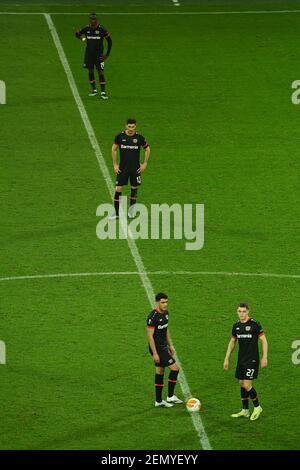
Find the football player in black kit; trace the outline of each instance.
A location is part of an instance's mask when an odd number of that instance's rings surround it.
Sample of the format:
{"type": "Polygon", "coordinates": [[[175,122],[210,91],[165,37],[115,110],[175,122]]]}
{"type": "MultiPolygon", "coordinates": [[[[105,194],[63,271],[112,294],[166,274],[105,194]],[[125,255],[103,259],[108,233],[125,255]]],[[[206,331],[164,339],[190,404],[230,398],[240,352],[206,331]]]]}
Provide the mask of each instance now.
{"type": "Polygon", "coordinates": [[[261,367],[264,368],[267,366],[268,345],[266,337],[260,323],[253,319],[249,315],[249,306],[245,303],[239,303],[237,310],[239,320],[233,325],[232,332],[232,337],[229,343],[224,361],[224,369],[228,371],[230,356],[237,342],[239,343],[239,348],[238,359],[235,376],[239,381],[241,389],[242,410],[240,412],[230,415],[234,418],[244,417],[249,418],[250,414],[249,409],[249,396],[254,404],[254,410],[249,419],[253,421],[258,419],[262,411],[262,408],[259,403],[256,391],[252,385],[252,381],[258,377],[259,361],[258,338],[262,343],[262,349],[263,353],[261,361],[261,367]]]}
{"type": "Polygon", "coordinates": [[[136,120],[132,118],[128,118],[126,125],[126,129],[115,137],[112,147],[112,160],[116,176],[116,185],[114,199],[115,214],[109,218],[111,219],[115,219],[119,217],[120,198],[122,193],[122,187],[128,184],[129,179],[131,186],[130,205],[128,212],[128,217],[133,218],[135,214],[134,207],[137,197],[137,189],[141,182],[141,174],[145,171],[150,155],[150,148],[144,137],[140,134],[136,133],[136,120]],[[140,164],[140,152],[141,146],[145,151],[144,162],[140,164]],[[117,163],[117,151],[119,147],[120,153],[120,164],[117,163]]]}
{"type": "Polygon", "coordinates": [[[156,306],[147,317],[147,336],[149,347],[149,351],[153,358],[156,369],[155,378],[155,392],[156,398],[155,403],[155,407],[171,407],[175,404],[177,404],[184,402],[174,395],[174,391],[179,371],[179,368],[173,356],[175,351],[170,338],[168,327],[169,314],[168,310],[168,296],[163,293],[158,293],[155,298],[156,302],[156,306]],[[164,371],[167,366],[170,370],[168,381],[168,396],[166,401],[162,399],[162,393],[164,381],[164,371]]]}
{"type": "Polygon", "coordinates": [[[96,82],[94,72],[95,66],[98,72],[102,99],[108,99],[105,89],[104,62],[109,56],[112,46],[112,41],[109,32],[104,27],[99,24],[97,17],[95,13],[91,13],[89,17],[90,21],[89,25],[75,32],[75,36],[79,39],[86,41],[86,47],[84,59],[84,67],[88,69],[89,79],[92,89],[90,96],[97,96],[97,91],[96,82]],[[104,37],[107,42],[107,50],[104,55],[104,45],[103,47],[104,37]]]}

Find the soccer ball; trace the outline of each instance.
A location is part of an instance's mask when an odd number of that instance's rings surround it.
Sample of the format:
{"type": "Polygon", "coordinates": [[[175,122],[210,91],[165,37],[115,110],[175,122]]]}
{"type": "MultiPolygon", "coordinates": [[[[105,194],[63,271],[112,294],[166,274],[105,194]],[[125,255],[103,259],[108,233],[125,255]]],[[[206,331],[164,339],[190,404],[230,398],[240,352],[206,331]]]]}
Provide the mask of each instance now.
{"type": "Polygon", "coordinates": [[[196,398],[190,398],[186,403],[186,407],[187,411],[191,413],[199,411],[201,407],[201,401],[196,398]]]}

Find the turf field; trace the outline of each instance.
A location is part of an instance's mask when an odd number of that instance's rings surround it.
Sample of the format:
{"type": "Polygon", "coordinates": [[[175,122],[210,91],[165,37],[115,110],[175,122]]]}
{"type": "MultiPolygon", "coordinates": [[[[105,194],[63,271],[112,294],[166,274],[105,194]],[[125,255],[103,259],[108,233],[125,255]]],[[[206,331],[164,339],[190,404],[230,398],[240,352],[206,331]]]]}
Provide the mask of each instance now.
{"type": "MultiPolygon", "coordinates": [[[[235,11],[300,10],[300,1],[182,0],[177,8],[171,0],[133,1],[101,0],[101,6],[82,1],[5,2],[0,7],[1,12],[53,12],[51,17],[112,178],[111,147],[113,136],[122,130],[126,117],[135,116],[153,151],[139,191],[139,201],[149,206],[153,203],[203,203],[205,207],[205,245],[201,251],[185,251],[185,240],[137,240],[138,249],[154,291],[166,291],[170,296],[171,332],[192,395],[200,398],[204,406],[200,415],[212,449],[299,449],[299,406],[300,367],[291,362],[291,343],[299,337],[300,266],[299,143],[300,107],[291,103],[292,82],[300,78],[298,50],[300,13],[229,13],[235,11]],[[235,352],[229,373],[221,368],[235,315],[235,304],[245,299],[252,305],[252,316],[262,322],[270,344],[269,367],[261,372],[256,385],[264,412],[259,422],[232,421],[229,414],[240,409],[239,390],[234,378],[235,352]],[[113,40],[113,49],[106,66],[107,91],[110,98],[106,103],[88,96],[87,72],[82,68],[83,46],[74,36],[74,31],[87,23],[85,12],[96,10],[113,40]],[[202,12],[225,12],[229,14],[198,14],[202,12]]],[[[109,192],[87,135],[44,15],[0,14],[0,79],[7,83],[7,105],[0,105],[1,123],[0,195],[1,199],[0,281],[1,317],[0,339],[6,343],[7,363],[0,366],[1,449],[201,449],[201,444],[193,423],[183,407],[163,410],[153,409],[153,367],[146,347],[145,320],[151,306],[126,240],[99,240],[96,236],[96,206],[110,200],[109,192]],[[48,274],[100,273],[96,274],[47,278],[48,274]]]]}

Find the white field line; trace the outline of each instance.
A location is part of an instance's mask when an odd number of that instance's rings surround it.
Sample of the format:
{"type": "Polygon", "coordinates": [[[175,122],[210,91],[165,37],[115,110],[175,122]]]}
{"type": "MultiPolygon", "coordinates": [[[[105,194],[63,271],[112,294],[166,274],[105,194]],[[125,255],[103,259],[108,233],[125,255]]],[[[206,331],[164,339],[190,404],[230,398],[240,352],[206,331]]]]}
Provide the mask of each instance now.
{"type": "MultiPolygon", "coordinates": [[[[69,82],[70,87],[92,147],[93,148],[109,193],[112,199],[114,195],[114,185],[109,173],[108,169],[94,131],[80,96],[70,67],[55,26],[50,15],[46,13],[44,16],[46,20],[60,59],[69,82]]],[[[135,242],[132,238],[127,238],[128,244],[142,282],[152,308],[154,297],[154,291],[150,280],[147,274],[141,257],[135,242]]],[[[202,448],[206,450],[211,450],[211,446],[202,421],[199,414],[190,414],[196,431],[199,437],[202,448]]],[[[179,376],[179,382],[183,393],[186,400],[190,398],[192,395],[182,367],[179,376]]],[[[180,364],[178,357],[176,356],[179,366],[180,364]]],[[[121,218],[121,224],[123,223],[121,218]]]]}
{"type": "MultiPolygon", "coordinates": [[[[238,11],[184,11],[157,12],[101,12],[101,16],[132,16],[139,15],[137,16],[160,15],[231,15],[272,14],[285,14],[300,13],[300,9],[296,9],[292,10],[260,10],[238,11]]],[[[0,12],[0,15],[45,15],[50,13],[38,12],[0,12]]],[[[51,12],[51,15],[75,15],[86,16],[88,12],[51,12]]]]}
{"type": "MultiPolygon", "coordinates": [[[[263,273],[231,272],[196,271],[149,271],[141,274],[149,276],[206,276],[249,277],[269,278],[290,279],[300,279],[300,274],[263,273]]],[[[67,273],[38,274],[34,275],[12,276],[0,277],[0,282],[7,281],[12,281],[36,279],[62,278],[75,277],[92,277],[127,276],[134,275],[140,276],[141,273],[137,271],[117,271],[115,272],[89,272],[67,273]]]]}

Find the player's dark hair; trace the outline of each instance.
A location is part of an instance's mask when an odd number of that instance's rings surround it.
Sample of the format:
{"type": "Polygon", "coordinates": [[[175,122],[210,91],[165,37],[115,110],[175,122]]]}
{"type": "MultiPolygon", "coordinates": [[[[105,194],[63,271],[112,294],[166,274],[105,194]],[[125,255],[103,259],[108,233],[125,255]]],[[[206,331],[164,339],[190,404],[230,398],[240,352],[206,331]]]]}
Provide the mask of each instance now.
{"type": "Polygon", "coordinates": [[[93,13],[90,13],[89,18],[92,19],[97,18],[97,16],[95,12],[91,12],[93,13]]]}
{"type": "Polygon", "coordinates": [[[156,294],[155,299],[158,303],[161,299],[168,299],[168,295],[164,293],[161,292],[157,294],[156,294]]]}
{"type": "Polygon", "coordinates": [[[136,124],[136,119],[132,118],[128,118],[127,120],[127,124],[136,124]]]}
{"type": "Polygon", "coordinates": [[[247,308],[245,309],[249,310],[249,304],[244,302],[242,302],[238,304],[237,308],[247,308]]]}

